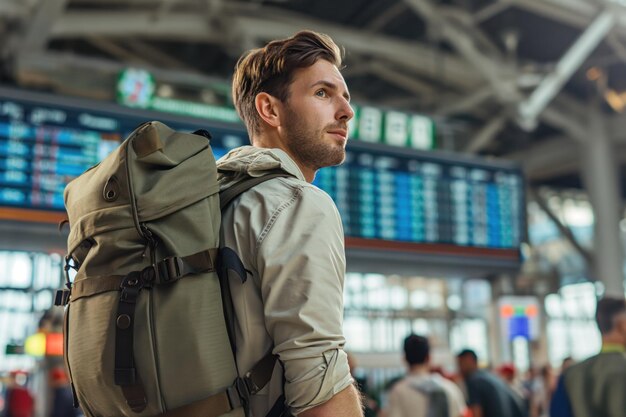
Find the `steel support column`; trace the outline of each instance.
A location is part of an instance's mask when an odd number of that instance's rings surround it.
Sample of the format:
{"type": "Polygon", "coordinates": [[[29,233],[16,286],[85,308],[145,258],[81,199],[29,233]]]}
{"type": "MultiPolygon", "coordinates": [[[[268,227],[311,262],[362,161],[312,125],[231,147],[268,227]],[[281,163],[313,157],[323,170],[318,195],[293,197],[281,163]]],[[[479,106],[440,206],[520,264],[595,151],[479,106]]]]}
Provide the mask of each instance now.
{"type": "Polygon", "coordinates": [[[580,143],[583,165],[582,176],[594,210],[595,226],[594,240],[595,260],[593,270],[597,280],[603,282],[607,295],[624,297],[624,249],[621,240],[619,223],[622,217],[621,208],[621,191],[613,146],[610,140],[606,127],[607,118],[596,107],[595,111],[590,112],[589,137],[585,143],[580,143]]]}

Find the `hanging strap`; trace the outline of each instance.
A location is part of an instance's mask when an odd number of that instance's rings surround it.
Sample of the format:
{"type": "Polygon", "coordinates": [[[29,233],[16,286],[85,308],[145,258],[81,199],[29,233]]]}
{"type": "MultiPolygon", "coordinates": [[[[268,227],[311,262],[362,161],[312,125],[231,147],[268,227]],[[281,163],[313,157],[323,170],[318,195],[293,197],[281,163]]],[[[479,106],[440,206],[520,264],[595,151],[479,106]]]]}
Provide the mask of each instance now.
{"type": "Polygon", "coordinates": [[[138,373],[135,367],[133,346],[134,334],[135,310],[137,300],[144,283],[140,273],[135,272],[126,276],[122,282],[116,318],[115,349],[115,358],[114,381],[116,385],[121,386],[124,397],[131,410],[138,413],[144,410],[147,405],[146,395],[138,373]]]}
{"type": "Polygon", "coordinates": [[[236,184],[220,192],[220,207],[222,211],[238,196],[248,190],[264,182],[274,178],[283,177],[292,177],[294,176],[283,171],[273,171],[260,177],[252,177],[236,184]]]}

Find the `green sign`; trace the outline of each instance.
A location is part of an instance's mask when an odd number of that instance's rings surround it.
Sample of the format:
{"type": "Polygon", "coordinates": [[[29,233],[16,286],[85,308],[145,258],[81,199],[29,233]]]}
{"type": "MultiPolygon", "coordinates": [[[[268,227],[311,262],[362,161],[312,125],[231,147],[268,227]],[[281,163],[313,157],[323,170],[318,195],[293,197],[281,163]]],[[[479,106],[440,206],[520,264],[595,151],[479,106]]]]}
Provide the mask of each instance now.
{"type": "Polygon", "coordinates": [[[426,150],[433,149],[435,133],[434,122],[428,117],[422,115],[410,114],[398,111],[385,111],[375,107],[367,106],[359,107],[352,105],[356,115],[351,121],[349,125],[351,137],[357,140],[374,143],[385,143],[389,145],[426,150]]]}
{"type": "Polygon", "coordinates": [[[8,344],[6,345],[5,354],[8,355],[23,355],[25,352],[24,347],[23,345],[15,344],[8,344]]]}
{"type": "Polygon", "coordinates": [[[242,123],[235,109],[231,107],[211,105],[202,103],[166,98],[155,96],[155,88],[156,84],[152,75],[147,70],[130,68],[121,72],[118,79],[117,90],[117,98],[119,103],[125,106],[159,111],[178,114],[188,116],[234,123],[242,123]]]}

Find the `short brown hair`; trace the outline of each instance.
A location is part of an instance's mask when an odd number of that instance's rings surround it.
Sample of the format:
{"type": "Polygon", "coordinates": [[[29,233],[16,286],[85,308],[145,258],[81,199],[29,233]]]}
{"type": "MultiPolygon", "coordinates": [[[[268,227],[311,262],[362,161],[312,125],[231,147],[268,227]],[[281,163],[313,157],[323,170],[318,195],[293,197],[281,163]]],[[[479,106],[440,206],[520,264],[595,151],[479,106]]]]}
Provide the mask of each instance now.
{"type": "Polygon", "coordinates": [[[619,315],[626,314],[626,299],[622,298],[606,297],[607,298],[600,299],[597,304],[596,315],[596,321],[601,334],[606,334],[611,332],[615,325],[615,320],[619,315]]]}
{"type": "Polygon", "coordinates": [[[326,60],[340,68],[342,61],[342,51],[328,35],[309,31],[301,31],[286,39],[271,41],[265,47],[251,50],[241,56],[235,67],[232,88],[232,95],[234,103],[239,115],[247,126],[250,135],[257,133],[260,126],[260,119],[255,106],[256,95],[264,91],[284,102],[289,98],[289,86],[292,81],[294,71],[301,68],[306,68],[314,64],[320,59],[326,60]]]}

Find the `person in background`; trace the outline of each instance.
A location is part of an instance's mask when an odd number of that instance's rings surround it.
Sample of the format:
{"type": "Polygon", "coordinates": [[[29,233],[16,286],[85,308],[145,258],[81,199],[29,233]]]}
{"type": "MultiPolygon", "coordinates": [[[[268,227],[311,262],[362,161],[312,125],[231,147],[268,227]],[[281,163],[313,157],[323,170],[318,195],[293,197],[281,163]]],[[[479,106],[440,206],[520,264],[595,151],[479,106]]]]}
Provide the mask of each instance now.
{"type": "Polygon", "coordinates": [[[542,366],[537,374],[536,378],[532,382],[530,417],[548,417],[549,413],[549,406],[555,385],[551,366],[546,364],[547,365],[542,366]]]}
{"type": "Polygon", "coordinates": [[[497,370],[498,374],[502,379],[514,393],[518,398],[520,402],[524,404],[526,409],[530,408],[529,407],[529,393],[522,384],[517,377],[517,372],[515,366],[511,363],[505,363],[500,366],[497,370]]]}
{"type": "Polygon", "coordinates": [[[498,377],[486,371],[479,369],[477,355],[473,350],[467,349],[460,352],[457,356],[459,371],[462,375],[466,385],[468,400],[468,404],[472,412],[473,417],[523,417],[525,414],[524,408],[511,389],[498,377]]]}
{"type": "Polygon", "coordinates": [[[33,417],[35,405],[34,398],[32,394],[26,385],[27,381],[27,375],[25,372],[13,371],[10,374],[10,379],[5,396],[5,412],[4,417],[33,417]]]}
{"type": "Polygon", "coordinates": [[[626,417],[626,298],[605,297],[597,302],[596,321],[602,337],[602,347],[600,353],[582,362],[571,366],[561,375],[550,405],[550,417],[626,417]]]}
{"type": "Polygon", "coordinates": [[[564,358],[561,365],[561,369],[560,373],[562,374],[570,367],[576,363],[574,359],[570,356],[568,356],[564,358]]]}
{"type": "Polygon", "coordinates": [[[385,415],[389,417],[463,417],[466,412],[463,395],[459,388],[452,382],[435,373],[430,372],[430,347],[427,337],[411,334],[404,341],[404,351],[405,359],[409,369],[407,376],[393,386],[389,394],[387,408],[385,415]]]}

